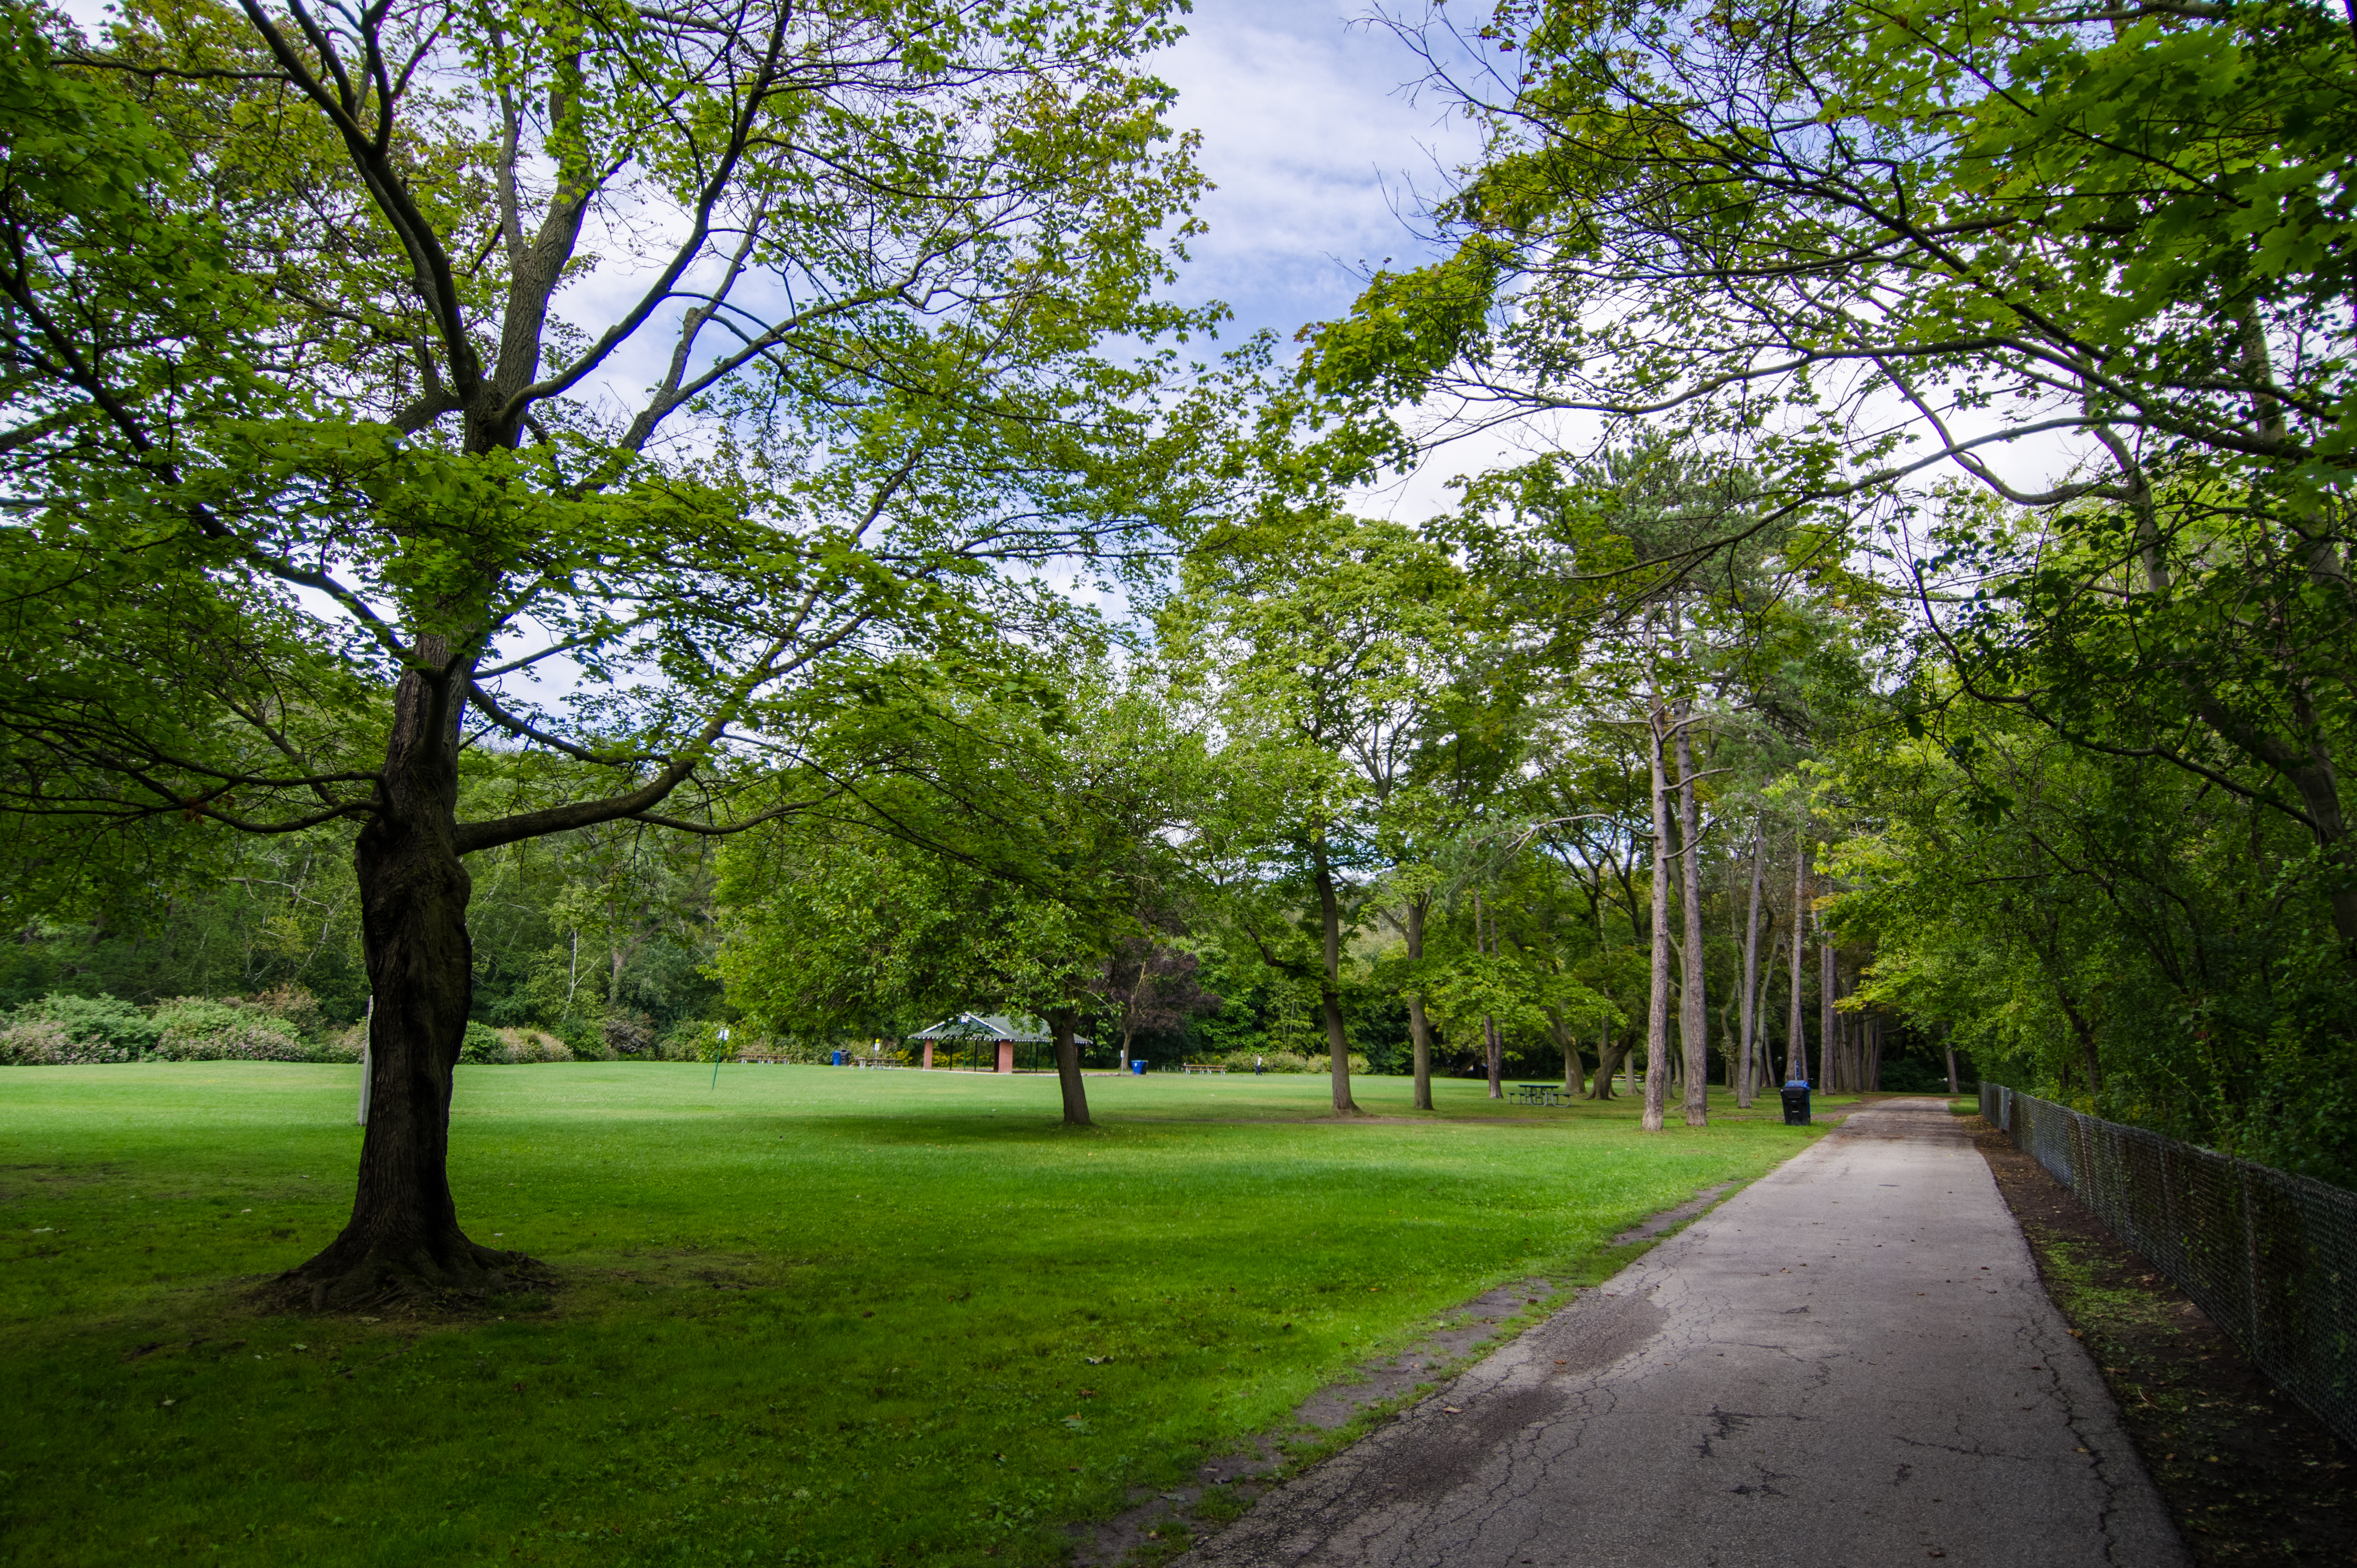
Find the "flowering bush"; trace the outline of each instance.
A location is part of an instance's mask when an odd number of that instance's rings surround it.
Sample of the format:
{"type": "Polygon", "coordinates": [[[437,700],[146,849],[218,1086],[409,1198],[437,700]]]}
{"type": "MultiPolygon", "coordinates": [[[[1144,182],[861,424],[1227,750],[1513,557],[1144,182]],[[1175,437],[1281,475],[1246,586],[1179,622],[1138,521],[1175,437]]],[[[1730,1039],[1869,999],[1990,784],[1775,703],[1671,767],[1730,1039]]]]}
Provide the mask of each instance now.
{"type": "Polygon", "coordinates": [[[160,1029],[154,1055],[166,1061],[251,1060],[301,1062],[315,1059],[315,1051],[286,1020],[257,1009],[199,997],[183,997],[160,1004],[154,1017],[160,1029]]]}
{"type": "Polygon", "coordinates": [[[309,1060],[324,1064],[357,1063],[361,1060],[367,1037],[365,1023],[354,1025],[324,1038],[313,1047],[309,1060]]]}
{"type": "Polygon", "coordinates": [[[563,1062],[576,1060],[576,1055],[566,1042],[555,1036],[541,1030],[519,1028],[508,1028],[499,1031],[508,1042],[512,1060],[519,1063],[563,1062]]]}
{"type": "Polygon", "coordinates": [[[140,1061],[255,1060],[329,1063],[359,1061],[364,1035],[358,1027],[322,1038],[325,1024],[315,998],[300,987],[283,987],[249,998],[180,997],[148,1010],[106,994],[91,997],[52,994],[19,1008],[0,1030],[0,1065],[70,1065],[140,1061]]]}
{"type": "Polygon", "coordinates": [[[159,1026],[135,1004],[109,995],[87,996],[53,993],[16,1009],[11,1023],[21,1026],[53,1026],[63,1032],[72,1047],[71,1059],[77,1062],[134,1061],[155,1047],[159,1026]]]}
{"type": "MultiPolygon", "coordinates": [[[[1216,1058],[1232,1072],[1252,1072],[1257,1058],[1263,1060],[1265,1071],[1271,1073],[1318,1074],[1329,1072],[1330,1060],[1323,1055],[1311,1056],[1287,1051],[1256,1051],[1245,1049],[1232,1051],[1216,1058]]],[[[1350,1069],[1354,1075],[1370,1072],[1370,1064],[1363,1055],[1354,1052],[1348,1057],[1350,1069]]]]}
{"type": "Polygon", "coordinates": [[[497,1028],[471,1020],[467,1026],[460,1056],[460,1061],[483,1065],[508,1065],[575,1060],[575,1052],[561,1039],[544,1031],[518,1028],[497,1028]]]}
{"type": "Polygon", "coordinates": [[[136,1049],[102,1040],[75,1040],[66,1026],[53,1020],[36,1019],[10,1025],[0,1032],[0,1066],[58,1066],[133,1061],[139,1058],[136,1049]]]}

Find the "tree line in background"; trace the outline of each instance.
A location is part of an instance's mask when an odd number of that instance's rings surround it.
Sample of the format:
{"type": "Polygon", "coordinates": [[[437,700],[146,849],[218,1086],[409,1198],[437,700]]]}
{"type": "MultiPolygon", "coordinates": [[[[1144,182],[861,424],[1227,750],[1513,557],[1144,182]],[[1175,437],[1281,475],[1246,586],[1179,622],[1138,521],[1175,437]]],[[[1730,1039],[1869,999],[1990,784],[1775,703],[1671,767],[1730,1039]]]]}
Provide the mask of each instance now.
{"type": "Polygon", "coordinates": [[[1704,1084],[1920,1087],[1980,1073],[2334,1181],[2357,1180],[2357,848],[2338,789],[2352,704],[2352,81],[2357,16],[2288,0],[2010,12],[1964,0],[1885,5],[1512,0],[1461,23],[1438,5],[1384,24],[1487,142],[1423,209],[1429,262],[1373,275],[1348,317],[1201,359],[1222,308],[1173,305],[1201,178],[1148,62],[1172,28],[1154,5],[538,7],[513,14],[132,5],[98,34],[20,5],[1,16],[0,345],[9,521],[0,538],[11,996],[312,996],[325,1019],[368,1018],[374,1102],[352,1225],[289,1286],[348,1300],[405,1280],[473,1288],[514,1263],[458,1230],[445,1172],[450,1075],[483,1030],[546,1031],[577,1057],[715,1050],[723,1021],[787,1047],[895,1035],[970,1007],[1042,1020],[1071,1122],[1088,1121],[1084,1058],[1240,1051],[1324,1064],[1341,1115],[1357,1069],[1549,1077],[1597,1096],[1641,1086],[1646,1127],[1707,1122],[1704,1084]],[[1507,430],[1512,451],[1415,525],[1367,515],[1367,485],[1507,430]]]}

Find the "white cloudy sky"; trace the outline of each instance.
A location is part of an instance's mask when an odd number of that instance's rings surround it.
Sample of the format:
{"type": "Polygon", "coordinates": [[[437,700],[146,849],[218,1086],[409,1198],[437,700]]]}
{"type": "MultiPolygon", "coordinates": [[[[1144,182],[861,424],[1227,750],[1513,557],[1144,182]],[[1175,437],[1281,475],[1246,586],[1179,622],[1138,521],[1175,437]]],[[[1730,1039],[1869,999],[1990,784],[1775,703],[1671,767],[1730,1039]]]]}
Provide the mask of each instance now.
{"type": "Polygon", "coordinates": [[[1437,169],[1470,151],[1467,127],[1435,99],[1413,92],[1422,64],[1388,31],[1366,24],[1364,0],[1197,0],[1185,41],[1153,63],[1180,95],[1175,120],[1203,134],[1203,167],[1218,187],[1200,210],[1211,231],[1194,246],[1188,291],[1232,304],[1243,328],[1272,328],[1287,339],[1298,325],[1345,312],[1358,287],[1361,265],[1421,254],[1412,220],[1417,189],[1432,189],[1437,169]]]}
{"type": "MultiPolygon", "coordinates": [[[[1415,222],[1420,195],[1429,195],[1477,149],[1470,127],[1436,94],[1416,91],[1424,64],[1392,33],[1370,22],[1371,0],[1196,0],[1185,39],[1153,66],[1180,93],[1175,122],[1202,133],[1201,166],[1217,187],[1199,210],[1211,232],[1194,244],[1180,291],[1189,299],[1220,299],[1236,311],[1235,336],[1265,328],[1275,331],[1288,351],[1297,328],[1347,313],[1367,270],[1383,263],[1411,264],[1427,253],[1415,222]]],[[[1362,497],[1365,508],[1415,521],[1446,503],[1441,480],[1490,454],[1444,451],[1420,475],[1362,497]]],[[[1415,0],[1400,0],[1394,9],[1417,14],[1415,0]]]]}

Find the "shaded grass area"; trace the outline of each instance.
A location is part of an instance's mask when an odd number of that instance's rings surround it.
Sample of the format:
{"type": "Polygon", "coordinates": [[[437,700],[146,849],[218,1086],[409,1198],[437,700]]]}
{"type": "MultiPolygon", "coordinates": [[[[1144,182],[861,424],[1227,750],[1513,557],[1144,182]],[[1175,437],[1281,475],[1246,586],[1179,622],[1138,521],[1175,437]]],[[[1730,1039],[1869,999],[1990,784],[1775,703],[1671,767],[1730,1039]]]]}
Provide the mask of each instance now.
{"type": "Polygon", "coordinates": [[[1975,1116],[1975,1140],[2024,1231],[2050,1297],[2093,1356],[2123,1412],[2124,1422],[2195,1561],[2208,1568],[2256,1564],[2344,1566],[2357,1560],[2357,1458],[2318,1419],[2272,1383],[2221,1329],[2141,1254],[2129,1248],[2028,1153],[1975,1116]]]}
{"type": "Polygon", "coordinates": [[[463,1069],[454,1112],[452,1177],[470,1235],[540,1257],[565,1283],[457,1318],[265,1316],[242,1293],[324,1245],[343,1221],[358,1144],[355,1069],[215,1063],[6,1070],[0,1083],[0,1563],[55,1564],[168,1562],[888,1564],[1060,1561],[1069,1521],[1103,1516],[1286,1414],[1317,1387],[1505,1277],[1591,1273],[1612,1234],[1709,1185],[1759,1175],[1812,1136],[1769,1115],[1644,1136],[1631,1102],[1551,1110],[1489,1105],[1477,1083],[1440,1083],[1438,1115],[1410,1112],[1405,1080],[1361,1080],[1368,1122],[1326,1120],[1323,1079],[1092,1079],[1098,1129],[1057,1127],[1053,1079],[761,1067],[627,1064],[463,1069]]]}

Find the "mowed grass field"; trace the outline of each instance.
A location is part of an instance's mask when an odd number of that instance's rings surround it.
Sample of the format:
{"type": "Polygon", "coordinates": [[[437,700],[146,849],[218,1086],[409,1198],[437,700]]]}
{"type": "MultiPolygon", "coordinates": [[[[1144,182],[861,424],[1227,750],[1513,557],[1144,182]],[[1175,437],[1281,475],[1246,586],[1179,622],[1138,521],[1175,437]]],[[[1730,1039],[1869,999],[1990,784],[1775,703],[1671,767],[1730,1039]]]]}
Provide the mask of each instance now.
{"type": "Polygon", "coordinates": [[[1282,1429],[1301,1399],[1501,1280],[1535,1273],[1590,1280],[1619,1265],[1609,1237],[1706,1187],[1761,1174],[1824,1129],[1785,1129],[1764,1101],[1750,1119],[1641,1135],[1633,1101],[1560,1110],[1490,1105],[1478,1083],[1437,1083],[1438,1113],[1411,1113],[1406,1079],[1360,1079],[1365,1122],[1329,1120],[1323,1078],[1091,1078],[1096,1129],[1062,1130],[1053,1078],[734,1066],[580,1064],[461,1069],[454,1112],[452,1180],[470,1235],[541,1258],[565,1283],[467,1316],[263,1316],[242,1292],[326,1244],[345,1219],[358,1144],[355,1068],[219,1063],[0,1070],[0,1563],[59,1565],[170,1563],[898,1565],[1062,1561],[1070,1523],[1108,1514],[1255,1432],[1282,1429]]]}

